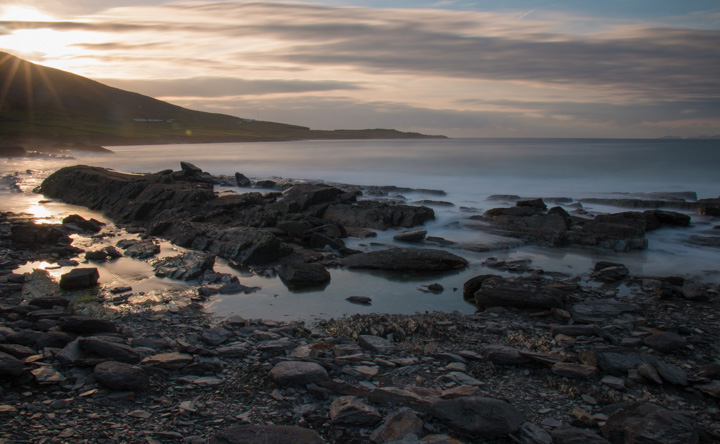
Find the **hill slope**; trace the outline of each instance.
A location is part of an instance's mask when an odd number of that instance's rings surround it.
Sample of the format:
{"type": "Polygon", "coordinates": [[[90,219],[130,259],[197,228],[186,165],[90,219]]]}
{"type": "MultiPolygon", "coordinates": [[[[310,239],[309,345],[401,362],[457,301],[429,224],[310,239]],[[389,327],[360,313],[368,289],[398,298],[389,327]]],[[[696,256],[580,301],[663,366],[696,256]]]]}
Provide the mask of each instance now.
{"type": "Polygon", "coordinates": [[[49,140],[61,142],[79,142],[109,145],[134,144],[290,140],[317,139],[398,138],[418,138],[431,137],[413,133],[405,133],[393,130],[354,130],[320,131],[299,126],[270,122],[248,121],[237,117],[191,110],[139,94],[114,88],[74,74],[34,64],[0,51],[0,134],[6,140],[18,141],[32,139],[49,140]]]}

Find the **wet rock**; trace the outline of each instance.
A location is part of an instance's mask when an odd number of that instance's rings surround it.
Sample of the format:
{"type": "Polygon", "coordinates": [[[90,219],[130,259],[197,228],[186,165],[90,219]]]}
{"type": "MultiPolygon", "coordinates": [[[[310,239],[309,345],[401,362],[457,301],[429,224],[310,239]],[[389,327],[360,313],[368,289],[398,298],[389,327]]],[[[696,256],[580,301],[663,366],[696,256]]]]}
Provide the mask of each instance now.
{"type": "Polygon", "coordinates": [[[193,181],[208,183],[212,184],[219,183],[218,179],[208,173],[203,172],[200,168],[188,162],[180,162],[182,176],[187,179],[193,181]]]}
{"type": "Polygon", "coordinates": [[[427,234],[427,230],[423,229],[418,229],[414,230],[403,231],[393,236],[393,239],[404,242],[419,242],[423,240],[427,234]]]}
{"type": "Polygon", "coordinates": [[[209,443],[212,444],[285,444],[289,443],[298,444],[323,444],[325,441],[313,430],[292,426],[264,425],[239,425],[221,431],[210,438],[209,443]]]}
{"type": "Polygon", "coordinates": [[[318,364],[313,362],[295,361],[285,361],[276,364],[270,372],[270,375],[275,382],[280,385],[296,385],[303,386],[309,384],[327,380],[329,379],[327,372],[323,367],[318,364]]]}
{"type": "Polygon", "coordinates": [[[625,303],[613,300],[597,300],[573,305],[570,310],[574,317],[581,319],[608,318],[616,317],[624,313],[637,312],[642,311],[638,305],[634,304],[625,303]]]}
{"type": "Polygon", "coordinates": [[[92,233],[96,233],[100,232],[104,224],[94,219],[87,220],[77,214],[73,214],[64,218],[62,222],[64,226],[68,226],[76,228],[80,231],[83,231],[92,233]]]}
{"type": "Polygon", "coordinates": [[[60,281],[60,288],[67,290],[70,290],[88,288],[97,285],[99,278],[99,273],[97,268],[76,268],[61,276],[60,281]]]}
{"type": "Polygon", "coordinates": [[[351,296],[347,298],[346,299],[346,300],[352,303],[362,305],[371,305],[372,300],[370,297],[364,296],[351,296]]]}
{"type": "Polygon", "coordinates": [[[539,210],[543,210],[547,209],[547,207],[543,200],[539,198],[532,199],[520,200],[516,201],[516,207],[528,207],[539,210]]]}
{"type": "Polygon", "coordinates": [[[706,247],[713,247],[715,248],[720,247],[720,236],[710,236],[692,235],[688,237],[687,242],[693,245],[701,246],[706,247]]]}
{"type": "Polygon", "coordinates": [[[0,378],[9,378],[16,377],[20,375],[24,372],[24,363],[18,359],[4,352],[0,352],[0,378]]]}
{"type": "Polygon", "coordinates": [[[473,436],[493,437],[517,432],[524,421],[522,413],[510,404],[500,400],[483,397],[465,397],[449,400],[441,400],[432,405],[430,413],[446,425],[461,433],[473,436]]]}
{"type": "Polygon", "coordinates": [[[665,226],[678,227],[686,227],[690,225],[691,217],[685,214],[670,211],[656,210],[647,210],[642,213],[645,215],[646,225],[646,230],[649,231],[665,226]]]}
{"type": "Polygon", "coordinates": [[[345,264],[350,268],[356,268],[390,270],[431,271],[437,271],[461,269],[467,266],[468,261],[463,258],[443,250],[410,248],[391,248],[389,249],[352,255],[344,259],[345,264]]]}
{"type": "Polygon", "coordinates": [[[694,424],[688,417],[654,404],[646,403],[636,403],[622,408],[610,416],[602,430],[602,435],[612,443],[624,443],[628,444],[652,442],[662,444],[695,444],[699,442],[699,436],[694,424]]]}
{"type": "Polygon", "coordinates": [[[643,340],[644,344],[657,351],[663,353],[668,353],[685,348],[687,345],[687,341],[681,336],[673,332],[660,332],[647,337],[643,340]]]}
{"type": "Polygon", "coordinates": [[[503,278],[499,276],[491,276],[482,280],[480,287],[475,293],[475,303],[480,307],[508,307],[541,309],[565,307],[565,293],[547,284],[550,282],[534,276],[517,278],[512,280],[503,278]]]}
{"type": "Polygon", "coordinates": [[[290,288],[297,288],[320,287],[326,285],[330,282],[331,276],[329,272],[323,265],[314,263],[297,263],[285,262],[277,273],[283,282],[290,288]]]}
{"type": "Polygon", "coordinates": [[[141,367],[124,363],[112,361],[106,361],[95,366],[93,373],[99,382],[112,390],[125,391],[141,391],[147,389],[150,384],[150,378],[141,367]]]}
{"type": "Polygon", "coordinates": [[[97,337],[89,337],[87,338],[80,338],[80,346],[84,351],[98,355],[113,360],[129,363],[136,363],[141,361],[141,355],[127,345],[113,342],[97,337]]]}
{"type": "Polygon", "coordinates": [[[366,404],[356,397],[352,396],[343,396],[333,401],[330,407],[330,415],[331,421],[335,424],[351,425],[356,426],[361,426],[365,427],[374,426],[382,420],[382,416],[378,410],[366,404]]]}
{"type": "Polygon", "coordinates": [[[273,205],[273,208],[277,208],[283,213],[295,213],[304,211],[315,205],[328,204],[336,201],[344,192],[337,188],[329,186],[308,184],[300,184],[292,187],[283,192],[283,198],[273,205]]]}
{"type": "Polygon", "coordinates": [[[235,178],[237,186],[243,188],[247,188],[251,186],[251,182],[249,178],[248,178],[244,175],[238,172],[235,173],[235,178]]]}
{"type": "Polygon", "coordinates": [[[434,212],[431,208],[420,206],[394,205],[386,203],[366,200],[353,205],[347,204],[337,204],[329,206],[322,215],[323,219],[334,222],[347,227],[366,228],[385,230],[392,227],[400,227],[409,228],[423,224],[427,221],[434,220],[434,212]]]}
{"type": "Polygon", "coordinates": [[[28,246],[34,246],[37,248],[41,246],[51,246],[59,244],[70,245],[71,240],[66,233],[59,225],[27,223],[19,223],[12,226],[10,235],[10,239],[13,243],[28,246]]]}
{"type": "Polygon", "coordinates": [[[215,256],[206,254],[191,252],[187,252],[177,256],[167,257],[162,259],[153,264],[154,271],[157,276],[186,281],[196,279],[202,276],[205,271],[212,270],[215,263],[215,256]]]}
{"type": "Polygon", "coordinates": [[[492,345],[488,345],[482,346],[479,350],[480,354],[495,364],[506,365],[511,365],[524,364],[532,361],[531,359],[521,354],[519,350],[513,347],[494,344],[492,345]]]}
{"type": "Polygon", "coordinates": [[[400,441],[409,434],[419,436],[423,430],[423,421],[410,409],[403,408],[386,418],[384,422],[376,429],[375,429],[370,437],[370,441],[374,443],[384,443],[400,441]]]}
{"type": "Polygon", "coordinates": [[[624,279],[630,274],[628,268],[621,264],[606,262],[599,262],[595,264],[593,275],[592,276],[597,279],[604,282],[616,282],[624,279]]]}
{"type": "Polygon", "coordinates": [[[107,333],[113,333],[117,332],[117,328],[114,322],[105,319],[79,316],[69,316],[59,320],[58,325],[64,330],[75,333],[82,334],[107,333]]]}
{"type": "Polygon", "coordinates": [[[587,429],[577,428],[565,425],[552,431],[551,435],[554,444],[610,444],[610,442],[593,431],[587,429]]]}
{"type": "Polygon", "coordinates": [[[124,255],[136,259],[147,259],[155,256],[161,252],[160,246],[150,239],[142,240],[131,239],[129,240],[121,240],[115,245],[119,248],[125,250],[124,255]]]}

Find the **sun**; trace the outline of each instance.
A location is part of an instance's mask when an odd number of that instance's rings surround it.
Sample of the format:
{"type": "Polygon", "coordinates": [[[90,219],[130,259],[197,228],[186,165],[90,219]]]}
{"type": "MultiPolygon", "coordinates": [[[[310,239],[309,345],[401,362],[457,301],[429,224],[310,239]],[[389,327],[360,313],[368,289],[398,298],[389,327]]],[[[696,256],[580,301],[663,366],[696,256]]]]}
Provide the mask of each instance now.
{"type": "Polygon", "coordinates": [[[31,7],[14,5],[0,7],[0,20],[5,21],[52,21],[55,19],[35,8],[31,7]]]}

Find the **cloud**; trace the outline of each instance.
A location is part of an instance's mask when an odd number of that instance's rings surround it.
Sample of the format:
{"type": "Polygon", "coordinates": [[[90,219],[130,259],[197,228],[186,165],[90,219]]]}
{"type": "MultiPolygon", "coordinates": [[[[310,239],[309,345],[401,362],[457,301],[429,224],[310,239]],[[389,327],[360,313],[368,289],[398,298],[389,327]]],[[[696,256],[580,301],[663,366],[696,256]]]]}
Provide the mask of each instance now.
{"type": "Polygon", "coordinates": [[[285,93],[297,93],[344,90],[360,90],[362,86],[351,82],[333,81],[273,80],[251,80],[235,78],[205,77],[197,77],[195,78],[148,80],[95,79],[103,83],[123,89],[127,89],[156,97],[220,97],[254,95],[263,95],[285,93]]]}

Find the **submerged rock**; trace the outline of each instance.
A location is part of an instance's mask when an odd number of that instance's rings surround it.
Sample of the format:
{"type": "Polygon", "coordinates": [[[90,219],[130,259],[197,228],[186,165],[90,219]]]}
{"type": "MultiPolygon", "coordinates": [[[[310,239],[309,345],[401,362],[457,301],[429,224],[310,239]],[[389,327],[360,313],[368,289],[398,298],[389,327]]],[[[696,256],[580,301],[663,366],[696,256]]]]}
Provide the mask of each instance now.
{"type": "Polygon", "coordinates": [[[427,271],[436,271],[453,270],[465,268],[469,262],[463,258],[443,250],[412,248],[392,248],[388,249],[351,255],[344,259],[345,265],[351,268],[377,269],[384,270],[427,271]]]}
{"type": "Polygon", "coordinates": [[[330,282],[331,276],[329,272],[323,265],[319,264],[294,263],[286,262],[282,266],[278,272],[279,276],[286,285],[290,288],[305,288],[323,286],[330,282]]]}

